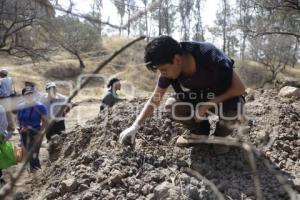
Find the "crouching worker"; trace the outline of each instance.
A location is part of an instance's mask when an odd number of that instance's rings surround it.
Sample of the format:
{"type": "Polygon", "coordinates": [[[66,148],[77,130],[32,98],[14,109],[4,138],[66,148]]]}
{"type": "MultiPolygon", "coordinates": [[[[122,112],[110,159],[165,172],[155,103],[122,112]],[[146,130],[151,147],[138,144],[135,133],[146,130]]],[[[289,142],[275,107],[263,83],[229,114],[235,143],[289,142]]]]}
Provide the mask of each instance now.
{"type": "Polygon", "coordinates": [[[39,140],[41,136],[41,132],[44,130],[47,125],[47,111],[45,106],[34,98],[34,92],[32,87],[26,87],[23,91],[24,103],[20,105],[20,107],[18,110],[17,115],[19,123],[19,131],[21,138],[22,145],[23,145],[27,152],[27,153],[33,148],[34,153],[30,159],[30,172],[34,172],[41,168],[39,157],[39,153],[40,147],[39,140]]]}
{"type": "Polygon", "coordinates": [[[121,83],[119,79],[117,78],[112,78],[109,82],[107,86],[108,90],[104,97],[102,101],[102,103],[100,107],[100,111],[101,111],[106,107],[111,107],[117,103],[118,102],[122,100],[117,93],[117,91],[121,89],[121,83]]]}
{"type": "Polygon", "coordinates": [[[233,69],[234,61],[210,43],[202,42],[179,42],[168,36],[161,36],[151,41],[146,47],[144,59],[147,68],[154,71],[159,70],[160,76],[157,82],[158,83],[152,95],[142,111],[131,127],[123,131],[120,135],[120,142],[123,143],[129,139],[129,142],[133,143],[136,134],[139,128],[147,118],[151,116],[155,108],[153,107],[158,107],[169,86],[172,86],[176,93],[174,100],[167,101],[172,111],[173,118],[183,123],[189,129],[186,134],[178,138],[176,145],[181,146],[200,143],[197,139],[201,139],[204,135],[209,136],[211,128],[208,119],[205,117],[209,111],[220,107],[220,121],[216,129],[215,135],[220,136],[225,136],[230,134],[233,130],[233,126],[227,126],[227,124],[233,124],[241,118],[238,113],[239,105],[243,104],[243,100],[242,96],[245,92],[245,86],[233,69]]]}
{"type": "Polygon", "coordinates": [[[3,106],[0,105],[0,185],[6,184],[3,178],[2,177],[2,169],[5,169],[16,164],[21,161],[23,156],[22,149],[17,147],[12,143],[7,140],[11,137],[11,134],[7,131],[8,123],[6,115],[6,112],[3,106]]]}

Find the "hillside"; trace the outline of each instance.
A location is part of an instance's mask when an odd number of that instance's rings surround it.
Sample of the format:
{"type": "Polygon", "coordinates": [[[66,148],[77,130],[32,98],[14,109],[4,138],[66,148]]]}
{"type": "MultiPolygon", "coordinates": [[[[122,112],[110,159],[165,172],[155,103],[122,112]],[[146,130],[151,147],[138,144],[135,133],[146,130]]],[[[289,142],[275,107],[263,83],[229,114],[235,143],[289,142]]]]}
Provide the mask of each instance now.
{"type": "MultiPolygon", "coordinates": [[[[120,146],[117,141],[120,132],[133,122],[136,115],[134,111],[145,103],[146,99],[136,97],[136,99],[119,104],[106,114],[89,121],[84,127],[79,126],[60,137],[58,136],[52,141],[49,148],[52,155],[41,173],[44,176],[38,176],[30,183],[34,191],[25,193],[29,199],[155,199],[216,199],[213,190],[206,182],[193,176],[190,172],[191,170],[205,177],[228,199],[256,199],[253,175],[245,151],[240,148],[232,147],[230,152],[224,155],[216,155],[212,149],[212,145],[204,144],[191,148],[179,148],[174,145],[175,138],[184,131],[181,125],[171,120],[162,112],[162,118],[155,118],[147,121],[140,131],[134,148],[120,146]]],[[[250,92],[246,98],[256,106],[248,110],[247,114],[255,117],[244,127],[246,131],[234,133],[245,141],[250,142],[263,152],[261,156],[255,155],[255,161],[263,195],[267,199],[290,199],[287,188],[292,187],[300,193],[299,177],[300,135],[300,107],[299,100],[292,98],[284,98],[277,96],[276,90],[259,90],[250,92]],[[279,181],[278,176],[284,179],[283,183],[279,181]]]]}

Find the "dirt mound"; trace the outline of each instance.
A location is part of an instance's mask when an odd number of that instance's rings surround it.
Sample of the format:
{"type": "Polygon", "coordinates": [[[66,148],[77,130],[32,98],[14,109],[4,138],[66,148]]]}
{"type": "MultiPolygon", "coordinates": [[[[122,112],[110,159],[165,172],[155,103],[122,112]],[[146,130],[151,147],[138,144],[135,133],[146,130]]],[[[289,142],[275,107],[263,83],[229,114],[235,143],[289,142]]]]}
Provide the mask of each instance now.
{"type": "MultiPolygon", "coordinates": [[[[160,117],[155,117],[147,121],[140,130],[136,140],[135,148],[123,147],[118,144],[119,134],[133,122],[138,112],[147,99],[136,99],[117,105],[105,115],[88,122],[85,127],[78,126],[72,131],[63,135],[54,137],[49,147],[51,158],[41,173],[40,178],[31,182],[33,191],[29,194],[31,199],[82,199],[86,200],[93,199],[216,199],[216,193],[211,185],[215,185],[226,199],[255,199],[256,189],[254,185],[253,175],[244,151],[238,147],[232,148],[230,152],[224,155],[216,155],[213,150],[212,145],[202,145],[192,148],[179,148],[174,145],[175,138],[184,132],[184,128],[179,124],[169,119],[164,112],[160,117]],[[209,180],[200,179],[202,175],[209,180]]],[[[300,143],[300,131],[299,101],[291,98],[278,98],[276,91],[270,90],[251,91],[246,98],[254,105],[249,106],[247,114],[252,115],[246,128],[248,132],[245,137],[264,152],[265,156],[255,158],[258,176],[263,194],[266,199],[288,199],[291,198],[275,176],[279,174],[287,180],[286,186],[290,185],[299,192],[299,173],[300,143]],[[268,166],[264,165],[267,159],[268,166]]]]}

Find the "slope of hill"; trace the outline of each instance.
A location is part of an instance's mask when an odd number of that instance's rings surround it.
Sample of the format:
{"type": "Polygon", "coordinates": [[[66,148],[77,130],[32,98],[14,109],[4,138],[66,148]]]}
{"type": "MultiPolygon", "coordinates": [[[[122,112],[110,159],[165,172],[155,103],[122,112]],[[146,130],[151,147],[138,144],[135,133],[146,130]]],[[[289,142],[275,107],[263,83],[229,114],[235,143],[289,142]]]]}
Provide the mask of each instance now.
{"type": "Polygon", "coordinates": [[[169,199],[216,199],[215,193],[209,184],[215,185],[218,191],[223,194],[226,199],[257,199],[256,191],[261,189],[265,199],[288,199],[300,192],[299,162],[300,154],[300,109],[299,100],[292,98],[284,98],[277,96],[277,92],[273,90],[259,90],[250,92],[247,98],[252,105],[247,112],[248,116],[252,116],[245,128],[246,131],[235,133],[261,150],[262,156],[255,156],[257,172],[252,172],[245,151],[240,148],[232,147],[230,152],[224,155],[216,155],[212,149],[212,145],[204,144],[191,148],[179,148],[174,145],[175,138],[184,132],[183,126],[171,120],[162,112],[161,118],[155,118],[147,121],[140,131],[134,148],[120,146],[117,142],[120,132],[130,125],[136,117],[136,110],[140,110],[146,99],[137,98],[128,102],[122,102],[107,113],[88,122],[85,127],[78,127],[60,137],[55,137],[49,148],[51,154],[50,161],[40,174],[35,180],[31,182],[33,191],[26,193],[32,199],[169,199]],[[255,175],[259,176],[260,189],[254,186],[255,175]],[[283,182],[278,177],[283,177],[283,182]],[[204,180],[202,176],[209,180],[204,180]]]}

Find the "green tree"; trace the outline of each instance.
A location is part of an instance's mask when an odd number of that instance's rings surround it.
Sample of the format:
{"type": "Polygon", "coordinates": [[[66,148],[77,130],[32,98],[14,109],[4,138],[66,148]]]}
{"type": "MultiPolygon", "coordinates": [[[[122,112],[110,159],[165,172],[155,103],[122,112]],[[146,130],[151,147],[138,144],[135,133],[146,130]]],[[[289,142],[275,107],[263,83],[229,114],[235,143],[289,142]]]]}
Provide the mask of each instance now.
{"type": "Polygon", "coordinates": [[[30,0],[25,0],[21,1],[15,0],[0,0],[0,51],[12,56],[22,57],[29,57],[34,60],[41,58],[47,59],[46,54],[50,49],[48,43],[48,38],[41,24],[42,21],[50,19],[54,17],[54,10],[48,0],[44,0],[43,2],[36,2],[34,3],[30,0]]]}
{"type": "Polygon", "coordinates": [[[115,6],[117,9],[118,13],[120,16],[121,21],[120,22],[120,26],[119,33],[121,36],[122,32],[122,28],[124,23],[124,17],[126,8],[126,4],[125,0],[113,0],[113,2],[115,6]]]}
{"type": "Polygon", "coordinates": [[[194,0],[180,0],[179,5],[179,9],[181,20],[181,24],[182,39],[185,40],[189,40],[190,36],[190,29],[191,19],[191,15],[193,8],[194,0]]]}
{"type": "Polygon", "coordinates": [[[286,66],[291,64],[293,55],[293,50],[291,46],[294,42],[293,38],[289,37],[285,35],[269,35],[267,36],[263,36],[261,40],[260,41],[260,50],[258,56],[258,61],[263,64],[270,73],[271,75],[269,79],[264,82],[262,86],[264,86],[264,84],[273,82],[277,77],[279,73],[283,71],[286,67],[286,66]]]}
{"type": "Polygon", "coordinates": [[[228,0],[222,0],[222,8],[216,15],[215,26],[209,28],[209,30],[214,36],[218,38],[222,38],[222,48],[223,52],[233,57],[237,52],[236,48],[238,47],[239,43],[239,41],[236,36],[237,34],[236,29],[237,29],[235,25],[236,24],[235,20],[235,16],[233,14],[233,9],[229,3],[228,4],[228,0]]]}
{"type": "Polygon", "coordinates": [[[97,23],[93,22],[92,23],[93,27],[98,31],[100,39],[102,35],[102,22],[101,24],[102,18],[103,2],[103,0],[94,0],[92,7],[92,11],[91,15],[96,19],[99,21],[97,23]]]}
{"type": "Polygon", "coordinates": [[[195,0],[195,5],[193,10],[194,14],[195,21],[196,21],[195,25],[193,29],[195,33],[194,32],[193,40],[201,41],[205,41],[204,34],[204,30],[202,20],[201,12],[202,10],[201,3],[205,1],[206,0],[195,0]]]}
{"type": "Polygon", "coordinates": [[[85,67],[84,63],[81,57],[81,53],[92,50],[98,47],[97,45],[100,38],[98,32],[90,25],[86,23],[81,22],[78,18],[72,17],[65,15],[66,16],[61,16],[52,21],[52,25],[48,30],[51,34],[52,39],[62,47],[70,53],[74,55],[78,60],[81,68],[85,67]]]}
{"type": "Polygon", "coordinates": [[[176,10],[174,5],[172,2],[172,0],[162,0],[158,2],[155,0],[153,0],[153,3],[157,4],[157,8],[153,13],[152,11],[152,16],[155,22],[156,20],[158,24],[158,34],[160,35],[164,34],[169,35],[174,31],[175,25],[175,20],[176,10]]]}

